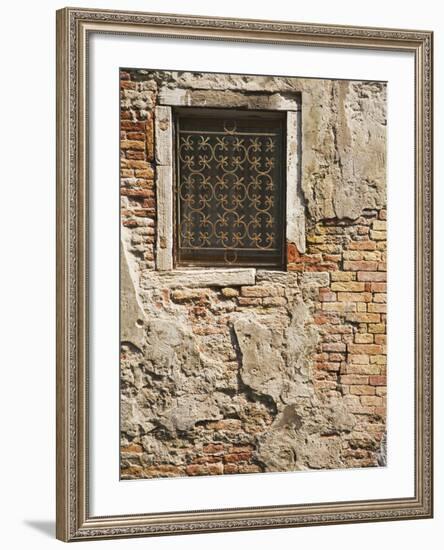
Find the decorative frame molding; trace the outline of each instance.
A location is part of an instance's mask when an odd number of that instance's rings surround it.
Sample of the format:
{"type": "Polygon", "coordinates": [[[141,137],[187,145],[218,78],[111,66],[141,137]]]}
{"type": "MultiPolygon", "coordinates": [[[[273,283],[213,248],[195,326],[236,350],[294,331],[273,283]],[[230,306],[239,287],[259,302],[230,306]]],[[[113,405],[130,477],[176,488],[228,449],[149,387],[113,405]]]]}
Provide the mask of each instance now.
{"type": "Polygon", "coordinates": [[[433,514],[432,415],[432,137],[432,71],[433,33],[429,31],[405,30],[189,16],[65,8],[57,12],[57,506],[57,538],[66,541],[106,538],[257,529],[339,523],[428,518],[433,514]],[[92,32],[166,36],[268,43],[371,49],[412,52],[415,56],[416,84],[415,88],[416,156],[415,192],[416,196],[415,229],[416,342],[415,363],[415,496],[411,498],[191,512],[165,513],[103,517],[92,517],[88,511],[87,306],[87,136],[86,75],[88,36],[92,32]]]}

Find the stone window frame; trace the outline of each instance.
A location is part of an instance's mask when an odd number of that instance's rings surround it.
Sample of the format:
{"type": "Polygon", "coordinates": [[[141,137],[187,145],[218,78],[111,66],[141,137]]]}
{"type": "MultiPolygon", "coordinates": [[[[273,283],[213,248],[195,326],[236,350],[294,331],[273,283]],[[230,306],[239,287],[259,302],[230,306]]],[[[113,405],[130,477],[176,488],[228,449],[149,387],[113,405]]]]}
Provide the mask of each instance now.
{"type": "Polygon", "coordinates": [[[201,273],[208,282],[218,286],[255,284],[256,268],[244,267],[235,268],[215,267],[198,268],[186,267],[174,268],[174,172],[173,107],[221,108],[255,110],[286,111],[286,222],[284,246],[288,243],[293,243],[301,254],[305,252],[305,209],[301,189],[301,122],[301,93],[257,92],[174,89],[166,88],[160,91],[154,114],[155,160],[156,166],[157,227],[155,269],[159,272],[168,272],[187,281],[191,275],[201,273]]]}

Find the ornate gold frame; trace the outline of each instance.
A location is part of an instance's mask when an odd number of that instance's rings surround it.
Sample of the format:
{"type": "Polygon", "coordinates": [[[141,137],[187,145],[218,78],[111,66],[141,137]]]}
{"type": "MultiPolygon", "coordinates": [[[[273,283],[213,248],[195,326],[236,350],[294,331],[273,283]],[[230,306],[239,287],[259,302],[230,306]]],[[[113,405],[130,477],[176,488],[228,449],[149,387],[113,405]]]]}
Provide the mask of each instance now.
{"type": "Polygon", "coordinates": [[[57,537],[64,541],[92,539],[286,527],[308,525],[424,518],[431,518],[433,505],[432,484],[432,115],[432,32],[424,31],[324,25],[236,19],[65,8],[57,12],[57,520],[57,537]],[[87,199],[87,150],[86,73],[88,35],[92,32],[134,34],[272,43],[303,44],[314,46],[345,47],[412,52],[415,57],[416,79],[415,93],[416,195],[415,230],[416,327],[415,386],[415,496],[411,498],[208,511],[148,514],[130,516],[92,517],[88,510],[88,493],[87,326],[87,199]]]}

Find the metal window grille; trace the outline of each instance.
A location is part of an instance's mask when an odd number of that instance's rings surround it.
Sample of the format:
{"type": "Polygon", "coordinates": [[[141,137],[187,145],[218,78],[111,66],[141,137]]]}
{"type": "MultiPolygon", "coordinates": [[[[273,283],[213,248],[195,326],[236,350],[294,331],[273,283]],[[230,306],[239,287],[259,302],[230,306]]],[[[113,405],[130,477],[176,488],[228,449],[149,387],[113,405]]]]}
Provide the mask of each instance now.
{"type": "Polygon", "coordinates": [[[285,156],[285,119],[280,113],[260,112],[240,112],[200,109],[186,112],[178,112],[176,118],[176,264],[184,266],[268,266],[281,267],[283,263],[283,235],[285,224],[285,156]]]}

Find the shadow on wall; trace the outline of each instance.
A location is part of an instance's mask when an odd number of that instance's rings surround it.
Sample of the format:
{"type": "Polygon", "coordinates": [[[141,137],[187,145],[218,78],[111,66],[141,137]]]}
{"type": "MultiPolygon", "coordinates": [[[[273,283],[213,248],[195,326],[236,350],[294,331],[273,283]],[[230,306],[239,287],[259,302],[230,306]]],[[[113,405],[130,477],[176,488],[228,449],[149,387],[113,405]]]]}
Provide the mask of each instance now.
{"type": "Polygon", "coordinates": [[[29,527],[51,538],[55,537],[55,520],[24,520],[24,524],[29,527]]]}

